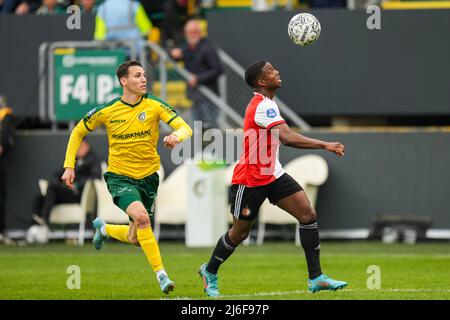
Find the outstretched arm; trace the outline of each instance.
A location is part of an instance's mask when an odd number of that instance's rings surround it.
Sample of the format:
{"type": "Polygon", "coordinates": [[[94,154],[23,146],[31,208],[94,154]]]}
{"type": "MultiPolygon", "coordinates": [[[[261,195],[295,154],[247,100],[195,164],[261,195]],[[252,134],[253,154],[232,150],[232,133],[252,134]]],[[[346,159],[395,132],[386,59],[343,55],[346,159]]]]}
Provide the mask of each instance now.
{"type": "Polygon", "coordinates": [[[82,119],[75,127],[72,132],[68,143],[64,165],[65,170],[61,178],[61,179],[69,188],[73,189],[74,187],[75,173],[74,169],[75,165],[75,160],[77,152],[80,146],[81,142],[84,137],[88,132],[85,125],[82,119]]]}
{"type": "Polygon", "coordinates": [[[342,143],[338,142],[328,142],[320,140],[307,137],[300,134],[292,130],[287,124],[283,123],[283,124],[276,125],[270,130],[278,130],[280,142],[284,145],[296,148],[311,149],[324,149],[328,151],[332,152],[340,156],[344,156],[345,147],[342,143]]]}
{"type": "Polygon", "coordinates": [[[75,167],[76,155],[80,146],[82,139],[90,132],[96,129],[99,125],[104,124],[104,119],[105,115],[104,111],[104,107],[97,107],[99,108],[94,108],[88,112],[84,118],[76,125],[72,132],[68,143],[64,165],[65,171],[61,178],[64,182],[69,188],[73,189],[74,187],[73,183],[75,179],[75,173],[74,169],[75,167]]]}

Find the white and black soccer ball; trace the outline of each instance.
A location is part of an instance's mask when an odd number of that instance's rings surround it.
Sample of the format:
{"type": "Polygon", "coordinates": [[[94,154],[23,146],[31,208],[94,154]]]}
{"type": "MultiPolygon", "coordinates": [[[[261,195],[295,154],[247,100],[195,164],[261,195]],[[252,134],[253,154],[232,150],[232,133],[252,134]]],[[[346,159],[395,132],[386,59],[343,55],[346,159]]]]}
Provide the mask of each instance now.
{"type": "Polygon", "coordinates": [[[30,244],[44,244],[48,242],[49,238],[49,231],[47,227],[45,226],[33,225],[27,230],[26,235],[26,241],[30,244]]]}
{"type": "Polygon", "coordinates": [[[302,46],[307,46],[313,44],[319,38],[321,31],[321,26],[317,18],[313,15],[309,13],[301,13],[294,16],[290,21],[288,27],[288,34],[292,41],[296,44],[302,46]]]}

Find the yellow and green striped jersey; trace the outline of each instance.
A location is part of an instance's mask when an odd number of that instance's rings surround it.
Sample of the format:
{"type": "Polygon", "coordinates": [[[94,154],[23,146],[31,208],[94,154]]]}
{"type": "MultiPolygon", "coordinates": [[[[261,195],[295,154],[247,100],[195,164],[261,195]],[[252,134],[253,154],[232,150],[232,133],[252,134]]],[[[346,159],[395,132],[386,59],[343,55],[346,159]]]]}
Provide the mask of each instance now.
{"type": "Polygon", "coordinates": [[[141,179],[157,171],[160,165],[160,158],[157,152],[157,146],[159,134],[159,120],[163,121],[175,129],[173,133],[182,141],[192,135],[192,130],[173,108],[163,101],[149,94],[144,94],[136,104],[132,105],[125,102],[119,97],[106,104],[91,110],[86,115],[74,128],[70,137],[66,153],[64,168],[74,168],[76,153],[84,136],[101,125],[106,127],[109,145],[108,171],[136,179],[141,179]]]}

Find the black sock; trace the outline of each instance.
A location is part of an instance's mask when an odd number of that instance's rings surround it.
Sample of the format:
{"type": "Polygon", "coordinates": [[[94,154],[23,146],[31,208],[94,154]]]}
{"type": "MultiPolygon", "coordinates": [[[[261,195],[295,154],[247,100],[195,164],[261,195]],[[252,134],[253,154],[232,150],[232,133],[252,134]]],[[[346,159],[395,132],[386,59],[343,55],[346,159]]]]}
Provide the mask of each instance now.
{"type": "Polygon", "coordinates": [[[317,225],[317,221],[309,224],[300,224],[299,231],[301,244],[305,253],[309,275],[309,279],[313,279],[322,274],[320,264],[320,243],[318,230],[317,225]]]}
{"type": "Polygon", "coordinates": [[[235,251],[236,245],[232,243],[230,239],[227,231],[219,240],[215,248],[206,268],[207,271],[216,275],[221,264],[227,260],[230,255],[235,251]]]}

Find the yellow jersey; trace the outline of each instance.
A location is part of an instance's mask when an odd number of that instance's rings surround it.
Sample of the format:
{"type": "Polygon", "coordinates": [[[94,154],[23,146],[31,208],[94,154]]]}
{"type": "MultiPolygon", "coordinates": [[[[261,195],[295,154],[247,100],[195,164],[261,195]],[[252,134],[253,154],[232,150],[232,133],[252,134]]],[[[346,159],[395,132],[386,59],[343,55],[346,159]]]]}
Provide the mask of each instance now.
{"type": "Polygon", "coordinates": [[[190,126],[178,115],[176,111],[163,101],[149,94],[144,94],[137,103],[132,105],[124,101],[119,97],[106,104],[91,110],[86,115],[74,128],[70,137],[65,157],[64,168],[74,168],[76,153],[84,136],[101,125],[105,126],[107,132],[109,146],[108,171],[113,173],[130,177],[136,179],[140,179],[152,174],[160,168],[160,158],[157,152],[157,146],[159,134],[159,120],[163,121],[175,129],[173,133],[182,141],[190,137],[192,133],[190,126]]]}

